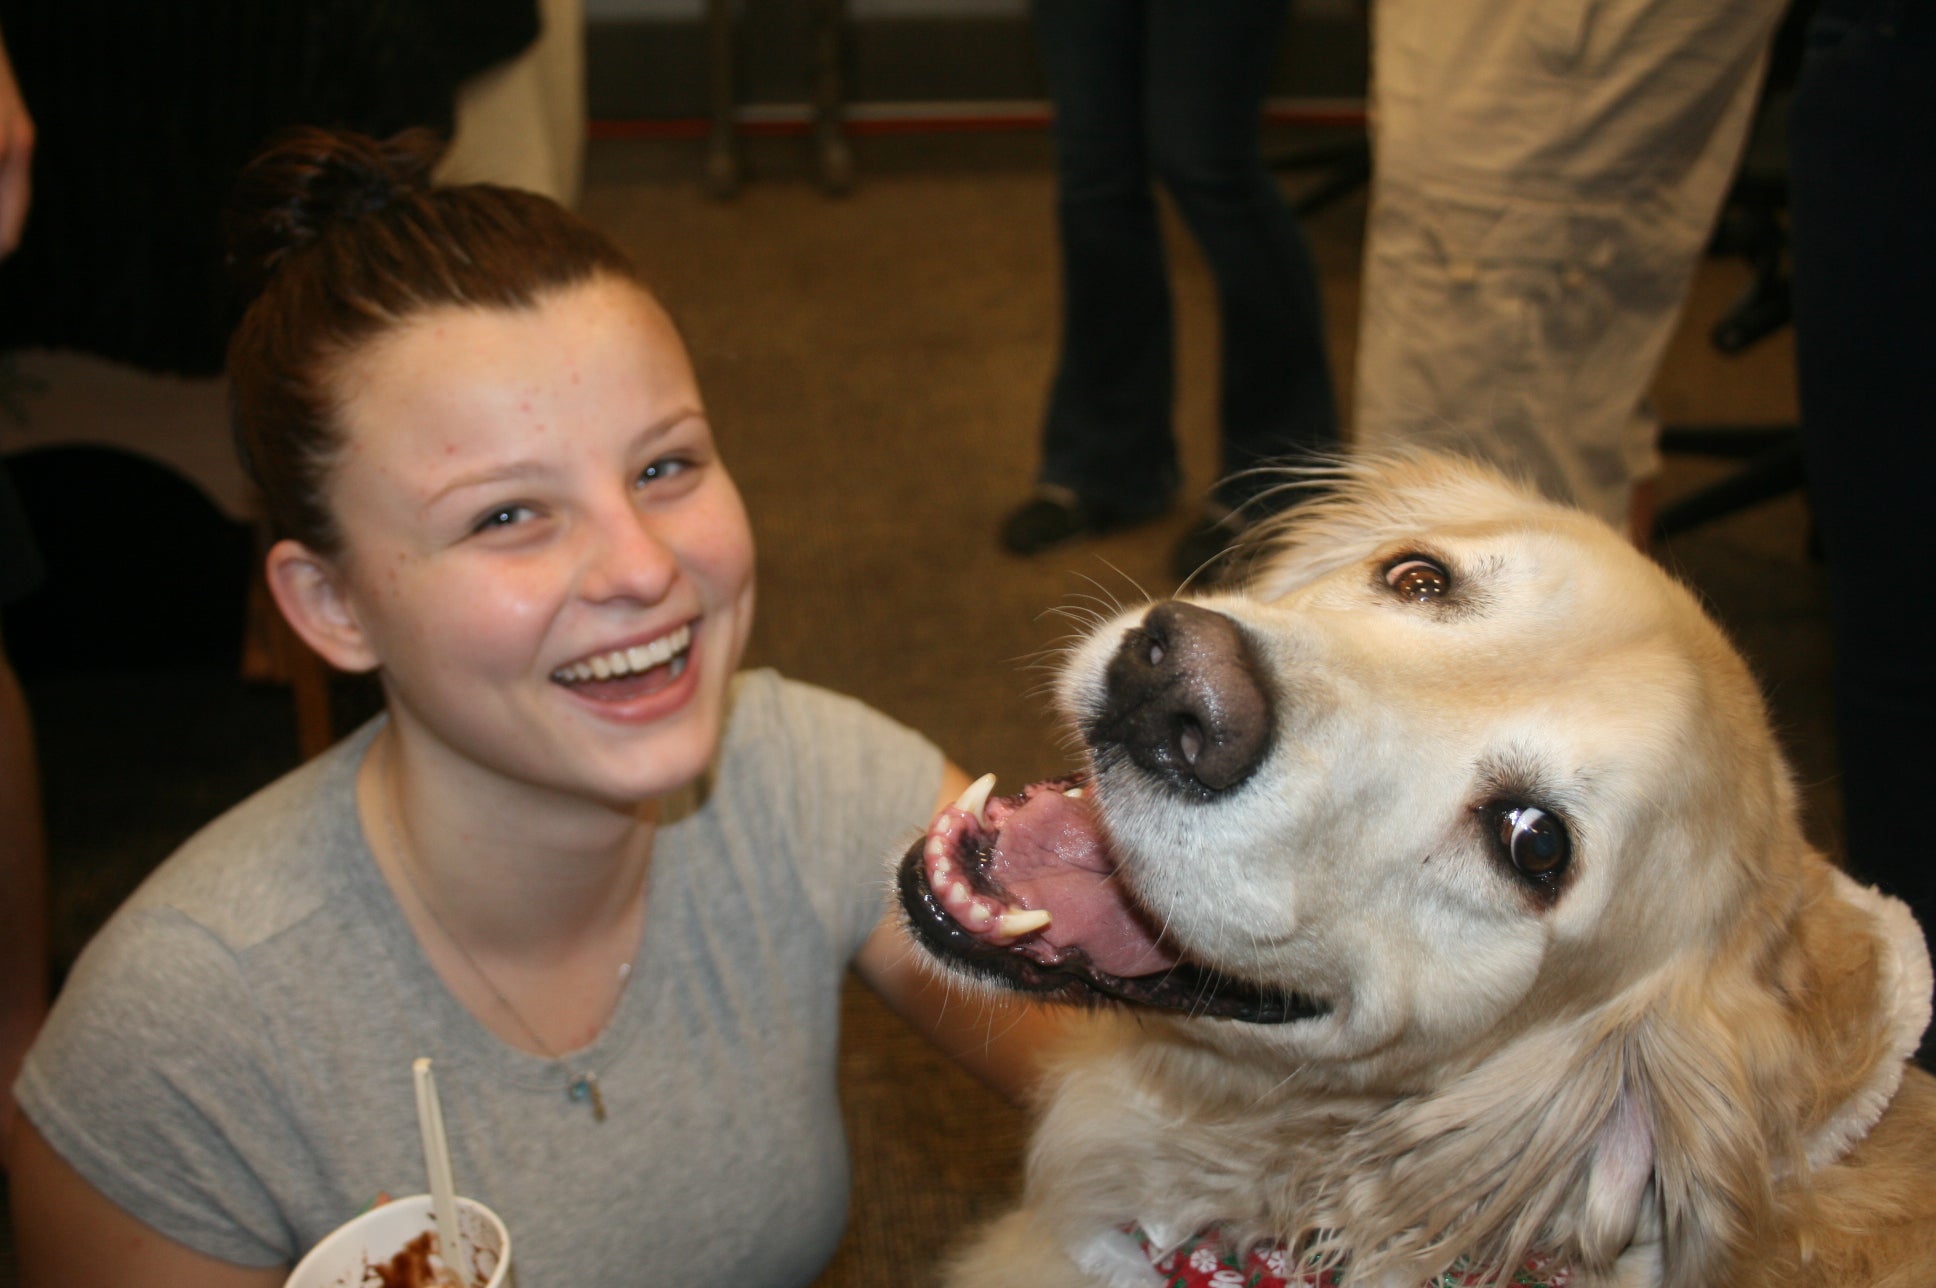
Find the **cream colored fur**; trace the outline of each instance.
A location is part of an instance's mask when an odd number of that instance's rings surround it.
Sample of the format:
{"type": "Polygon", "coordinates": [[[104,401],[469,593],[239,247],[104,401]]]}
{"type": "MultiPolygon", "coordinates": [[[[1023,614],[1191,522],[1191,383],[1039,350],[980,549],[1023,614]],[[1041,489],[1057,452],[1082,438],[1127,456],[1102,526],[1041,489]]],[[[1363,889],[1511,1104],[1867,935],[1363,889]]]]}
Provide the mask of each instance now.
{"type": "MultiPolygon", "coordinates": [[[[1197,597],[1245,626],[1277,700],[1273,751],[1248,783],[1214,802],[1184,802],[1129,769],[1097,786],[1124,877],[1195,960],[1327,999],[1330,1015],[1279,1027],[1123,1013],[1103,1018],[1063,1056],[1030,1151],[1025,1203],[954,1263],[953,1288],[1156,1283],[1118,1228],[1134,1221],[1162,1244],[1220,1222],[1234,1240],[1289,1239],[1339,1258],[1346,1284],[1412,1288],[1462,1255],[1510,1268],[1531,1248],[1567,1257],[1581,1286],[1936,1285],[1936,1081],[1903,1065],[1929,1018],[1931,980],[1925,941],[1903,907],[1837,873],[1805,843],[1793,790],[1752,676],[1691,595],[1599,521],[1547,503],[1474,468],[1418,455],[1342,466],[1334,495],[1304,505],[1246,592],[1197,597]],[[1491,794],[1534,794],[1568,819],[1575,855],[1563,893],[1543,904],[1488,855],[1474,811],[1491,794]],[[1391,594],[1382,569],[1416,552],[1450,567],[1456,596],[1425,606],[1391,594]]],[[[1137,610],[1099,628],[1069,656],[1059,698],[1077,724],[1100,703],[1100,675],[1137,610]]]]}

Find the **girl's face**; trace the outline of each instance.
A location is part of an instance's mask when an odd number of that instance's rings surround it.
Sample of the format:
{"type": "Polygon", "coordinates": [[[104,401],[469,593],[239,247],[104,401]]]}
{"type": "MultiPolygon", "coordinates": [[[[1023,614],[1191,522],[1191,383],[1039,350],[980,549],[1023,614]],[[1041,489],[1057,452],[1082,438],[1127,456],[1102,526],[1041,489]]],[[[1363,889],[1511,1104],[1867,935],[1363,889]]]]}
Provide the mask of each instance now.
{"type": "Polygon", "coordinates": [[[345,549],[332,568],[344,614],[353,620],[383,678],[398,728],[495,775],[628,805],[685,785],[702,772],[719,740],[727,685],[741,658],[753,609],[753,543],[742,503],[716,451],[686,351],[666,314],[640,287],[609,276],[545,295],[532,311],[444,307],[416,317],[349,359],[339,374],[345,444],[329,488],[345,549]]]}

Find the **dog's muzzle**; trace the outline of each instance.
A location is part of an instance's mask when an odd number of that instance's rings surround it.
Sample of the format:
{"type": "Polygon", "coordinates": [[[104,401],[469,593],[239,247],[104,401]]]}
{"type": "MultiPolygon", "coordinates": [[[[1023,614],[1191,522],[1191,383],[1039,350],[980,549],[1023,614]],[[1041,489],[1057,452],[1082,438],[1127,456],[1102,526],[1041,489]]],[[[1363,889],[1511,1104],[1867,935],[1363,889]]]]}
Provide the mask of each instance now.
{"type": "Polygon", "coordinates": [[[1243,783],[1263,760],[1271,744],[1273,704],[1258,661],[1245,631],[1229,616],[1192,604],[1172,600],[1154,606],[1139,625],[1128,630],[1105,672],[1102,709],[1084,728],[1085,737],[1101,759],[1118,750],[1134,764],[1185,796],[1206,800],[1243,783]]]}

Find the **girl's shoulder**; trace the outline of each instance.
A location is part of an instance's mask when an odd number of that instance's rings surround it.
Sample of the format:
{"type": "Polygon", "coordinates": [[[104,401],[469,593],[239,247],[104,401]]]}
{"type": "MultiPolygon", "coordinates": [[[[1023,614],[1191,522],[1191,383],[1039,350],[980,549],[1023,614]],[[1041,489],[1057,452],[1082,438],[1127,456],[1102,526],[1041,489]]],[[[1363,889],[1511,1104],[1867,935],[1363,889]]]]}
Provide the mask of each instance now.
{"type": "Polygon", "coordinates": [[[200,926],[238,951],[341,898],[356,875],[357,856],[368,853],[355,803],[355,776],[364,753],[381,720],[363,726],[317,758],[293,770],[221,814],[190,837],[148,877],[115,916],[119,919],[166,909],[200,926]]]}
{"type": "Polygon", "coordinates": [[[743,671],[736,676],[731,691],[725,749],[727,754],[778,750],[828,752],[892,747],[897,750],[930,745],[925,737],[860,699],[812,683],[790,678],[768,667],[743,671]]]}

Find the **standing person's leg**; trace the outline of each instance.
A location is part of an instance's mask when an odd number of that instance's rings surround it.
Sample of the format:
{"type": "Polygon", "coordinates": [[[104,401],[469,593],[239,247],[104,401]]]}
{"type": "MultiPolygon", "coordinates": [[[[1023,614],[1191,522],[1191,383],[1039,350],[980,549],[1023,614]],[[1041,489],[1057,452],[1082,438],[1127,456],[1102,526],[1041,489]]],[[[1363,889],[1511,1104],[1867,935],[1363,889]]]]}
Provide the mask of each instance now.
{"type": "Polygon", "coordinates": [[[1380,0],[1374,11],[1374,191],[1367,240],[1356,390],[1357,438],[1368,447],[1427,442],[1471,452],[1624,526],[1635,482],[1656,470],[1655,427],[1643,404],[1744,142],[1780,0],[1602,0],[1559,8],[1538,0],[1494,0],[1447,6],[1428,0],[1380,0]]]}
{"type": "Polygon", "coordinates": [[[1223,477],[1213,494],[1222,509],[1239,510],[1273,486],[1272,478],[1244,472],[1330,449],[1337,443],[1337,421],[1316,268],[1304,233],[1263,157],[1260,131],[1262,110],[1275,62],[1289,0],[1153,0],[1148,41],[1148,97],[1152,163],[1206,256],[1218,290],[1221,352],[1220,405],[1223,477]]]}
{"type": "Polygon", "coordinates": [[[1018,553],[1033,553],[1075,536],[1153,517],[1170,504],[1179,478],[1172,435],[1173,343],[1167,266],[1147,162],[1142,56],[1146,9],[1142,0],[1036,0],[1032,14],[1053,99],[1063,311],[1060,354],[1048,401],[1038,481],[1045,493],[1010,516],[1003,526],[1002,543],[1018,553]]]}
{"type": "Polygon", "coordinates": [[[1916,818],[1917,804],[1935,778],[1936,636],[1916,572],[1927,541],[1929,480],[1936,475],[1936,438],[1930,422],[1936,403],[1936,174],[1930,145],[1936,137],[1936,15],[1924,4],[1887,0],[1825,0],[1814,20],[1791,115],[1790,158],[1797,366],[1809,490],[1828,562],[1834,644],[1835,701],[1847,858],[1852,871],[1909,901],[1928,935],[1936,931],[1936,863],[1916,818]]]}

